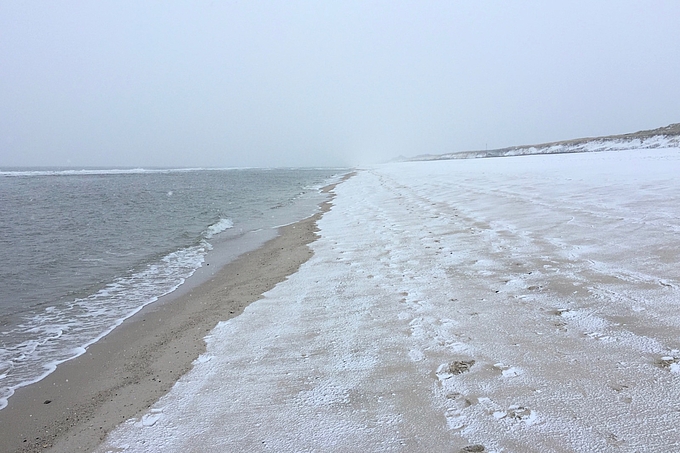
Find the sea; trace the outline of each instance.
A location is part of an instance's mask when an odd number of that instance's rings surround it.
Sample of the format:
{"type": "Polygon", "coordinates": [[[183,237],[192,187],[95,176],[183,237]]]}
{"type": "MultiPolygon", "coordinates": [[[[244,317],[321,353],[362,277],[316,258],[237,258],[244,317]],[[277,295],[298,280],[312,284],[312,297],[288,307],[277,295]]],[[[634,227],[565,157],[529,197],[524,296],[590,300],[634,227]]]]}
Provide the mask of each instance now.
{"type": "Polygon", "coordinates": [[[178,289],[204,265],[217,246],[223,258],[214,261],[223,264],[248,248],[254,248],[277,233],[275,228],[313,215],[324,197],[319,188],[338,180],[346,171],[338,168],[290,168],[278,169],[0,169],[0,409],[4,408],[16,389],[38,381],[54,371],[57,365],[80,355],[90,346],[145,306],[178,289]]]}

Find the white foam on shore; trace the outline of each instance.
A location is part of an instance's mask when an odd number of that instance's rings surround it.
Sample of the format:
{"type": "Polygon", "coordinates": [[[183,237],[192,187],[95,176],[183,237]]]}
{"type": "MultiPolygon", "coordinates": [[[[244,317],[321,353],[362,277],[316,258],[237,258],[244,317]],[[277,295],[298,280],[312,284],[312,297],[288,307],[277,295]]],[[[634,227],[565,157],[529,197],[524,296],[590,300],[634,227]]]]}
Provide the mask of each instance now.
{"type": "Polygon", "coordinates": [[[47,307],[40,313],[30,316],[17,325],[2,331],[2,335],[19,342],[13,345],[4,345],[0,350],[0,371],[10,371],[0,376],[0,410],[7,406],[7,402],[17,389],[40,381],[53,372],[58,365],[82,355],[88,346],[95,343],[147,305],[174,291],[201,266],[211,245],[204,241],[200,245],[179,250],[164,256],[159,262],[150,264],[144,269],[129,276],[121,277],[90,296],[74,300],[63,308],[47,307]]]}
{"type": "Polygon", "coordinates": [[[214,224],[209,226],[205,235],[207,239],[209,239],[222,232],[234,227],[234,222],[230,219],[223,218],[214,224]]]}
{"type": "Polygon", "coordinates": [[[207,338],[208,348],[187,375],[142,418],[130,420],[112,433],[98,451],[180,452],[185,451],[457,451],[469,444],[483,444],[487,451],[668,451],[680,449],[679,375],[680,325],[677,260],[680,255],[680,178],[680,148],[511,158],[408,163],[383,166],[364,171],[337,187],[333,208],[319,221],[320,239],[311,245],[315,254],[301,269],[247,308],[241,316],[219,324],[207,338]]]}
{"type": "MultiPolygon", "coordinates": [[[[0,409],[4,408],[16,389],[38,382],[53,372],[59,364],[83,354],[87,347],[99,340],[147,305],[179,289],[178,295],[207,280],[219,269],[242,253],[252,250],[277,234],[272,228],[277,222],[288,223],[292,219],[304,217],[318,210],[318,202],[327,197],[317,191],[305,191],[293,197],[293,202],[282,201],[283,208],[274,210],[271,219],[249,214],[238,214],[238,228],[233,231],[234,223],[231,218],[217,217],[198,234],[192,233],[189,238],[197,236],[193,246],[184,247],[169,253],[167,249],[161,251],[165,256],[147,256],[151,262],[129,263],[130,267],[117,270],[117,274],[80,289],[78,293],[72,292],[49,304],[38,305],[30,311],[17,311],[0,328],[0,409]],[[207,258],[210,267],[203,265],[207,258]]],[[[7,175],[0,171],[0,176],[57,176],[95,174],[118,174],[192,172],[200,169],[122,169],[86,170],[12,171],[7,175]]],[[[95,266],[104,258],[81,258],[95,266]]],[[[269,201],[263,201],[258,209],[267,210],[269,201]]],[[[336,181],[339,176],[334,174],[328,181],[336,181]]],[[[174,196],[173,191],[163,191],[168,196],[174,196]]],[[[281,197],[272,193],[270,199],[281,197]]],[[[187,235],[182,235],[182,241],[187,240],[187,235]]]]}

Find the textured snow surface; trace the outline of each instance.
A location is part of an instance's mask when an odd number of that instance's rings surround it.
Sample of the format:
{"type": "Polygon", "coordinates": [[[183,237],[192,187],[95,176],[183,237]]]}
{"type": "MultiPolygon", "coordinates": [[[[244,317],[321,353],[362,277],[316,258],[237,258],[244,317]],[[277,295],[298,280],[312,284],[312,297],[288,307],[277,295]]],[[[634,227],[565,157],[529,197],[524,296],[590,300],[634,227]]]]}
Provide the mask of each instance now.
{"type": "Polygon", "coordinates": [[[315,254],[299,271],[249,306],[243,315],[221,324],[207,337],[208,349],[186,376],[142,418],[129,421],[111,434],[99,451],[198,452],[256,451],[289,452],[458,452],[466,446],[483,444],[485,451],[508,452],[680,451],[680,177],[680,148],[466,160],[403,163],[366,169],[338,187],[333,209],[319,222],[321,239],[312,244],[315,254]]]}

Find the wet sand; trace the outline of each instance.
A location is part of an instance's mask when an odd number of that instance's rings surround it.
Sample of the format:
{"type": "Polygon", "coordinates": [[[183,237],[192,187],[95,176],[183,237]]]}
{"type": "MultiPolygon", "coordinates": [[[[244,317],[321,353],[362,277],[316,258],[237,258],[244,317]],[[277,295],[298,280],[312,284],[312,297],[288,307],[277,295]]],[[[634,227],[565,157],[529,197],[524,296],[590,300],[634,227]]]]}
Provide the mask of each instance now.
{"type": "MultiPolygon", "coordinates": [[[[245,254],[228,264],[207,282],[172,300],[149,305],[97,343],[89,347],[85,354],[58,367],[56,371],[38,383],[19,389],[0,413],[0,452],[58,452],[91,451],[117,425],[145,410],[171,389],[175,382],[192,367],[192,363],[205,349],[204,337],[218,322],[238,316],[246,306],[297,270],[313,254],[307,245],[316,239],[316,222],[331,206],[330,200],[321,204],[321,211],[308,219],[280,228],[279,235],[256,250],[245,254]]],[[[334,189],[332,184],[322,190],[328,192],[334,189]]]]}

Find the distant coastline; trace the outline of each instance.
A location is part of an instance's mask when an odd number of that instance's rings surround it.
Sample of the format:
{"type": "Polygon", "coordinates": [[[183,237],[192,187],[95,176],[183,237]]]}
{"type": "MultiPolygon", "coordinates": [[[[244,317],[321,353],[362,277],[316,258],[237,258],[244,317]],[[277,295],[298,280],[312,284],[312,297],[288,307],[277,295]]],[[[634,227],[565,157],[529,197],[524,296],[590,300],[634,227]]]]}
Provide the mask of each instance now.
{"type": "Polygon", "coordinates": [[[441,154],[422,154],[410,158],[400,157],[396,161],[424,161],[502,157],[542,154],[552,154],[611,151],[629,149],[646,149],[676,147],[680,146],[680,123],[675,123],[664,127],[624,134],[595,137],[589,137],[531,145],[514,146],[490,150],[465,151],[441,154]]]}

